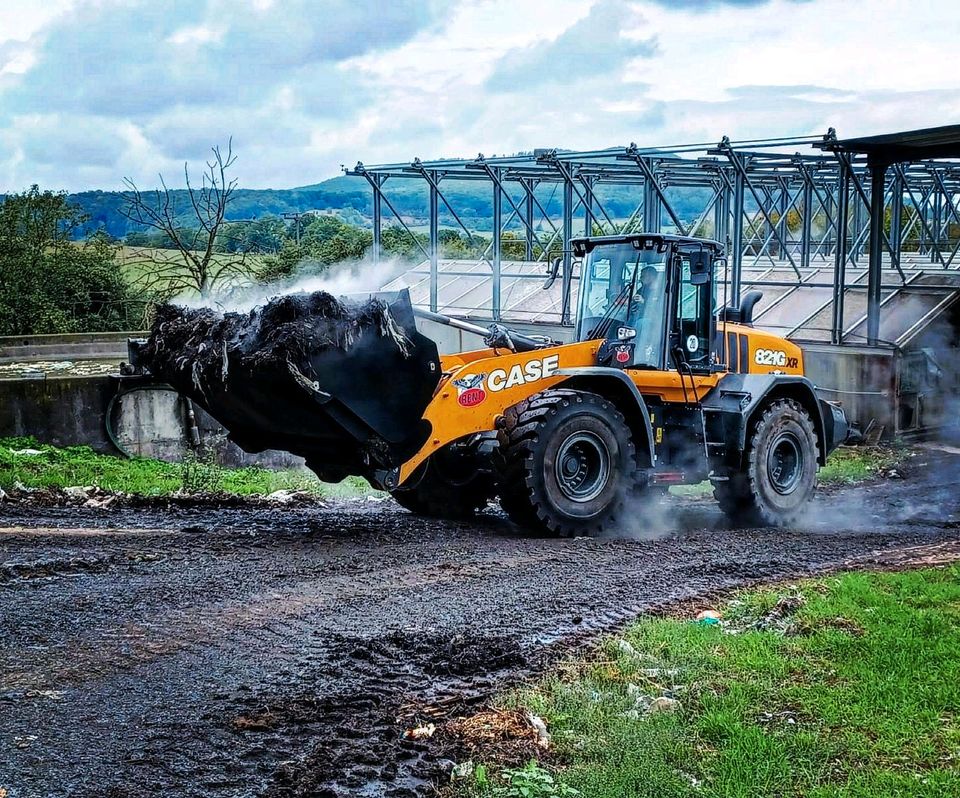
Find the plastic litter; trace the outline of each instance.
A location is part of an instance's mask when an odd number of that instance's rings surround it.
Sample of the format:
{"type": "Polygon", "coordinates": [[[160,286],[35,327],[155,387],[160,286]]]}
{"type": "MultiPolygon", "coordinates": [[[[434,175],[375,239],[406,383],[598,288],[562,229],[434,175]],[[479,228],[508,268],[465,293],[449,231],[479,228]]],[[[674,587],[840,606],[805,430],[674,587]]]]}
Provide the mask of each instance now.
{"type": "Polygon", "coordinates": [[[537,738],[537,746],[545,750],[549,748],[551,739],[545,723],[540,717],[534,714],[530,713],[528,717],[529,722],[536,732],[537,738]]]}

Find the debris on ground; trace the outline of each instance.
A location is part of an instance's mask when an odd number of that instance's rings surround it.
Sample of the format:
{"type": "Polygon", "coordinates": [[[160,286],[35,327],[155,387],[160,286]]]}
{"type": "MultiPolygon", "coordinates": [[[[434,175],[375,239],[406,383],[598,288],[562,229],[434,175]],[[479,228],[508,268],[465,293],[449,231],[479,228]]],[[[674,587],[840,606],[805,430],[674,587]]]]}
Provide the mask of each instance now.
{"type": "Polygon", "coordinates": [[[545,750],[549,748],[551,738],[546,725],[542,718],[530,712],[527,717],[530,724],[536,732],[537,742],[538,747],[545,750]]]}
{"type": "Polygon", "coordinates": [[[277,504],[285,505],[302,502],[310,502],[315,501],[315,497],[306,490],[281,489],[268,494],[264,497],[265,501],[277,504]]]}
{"type": "Polygon", "coordinates": [[[680,706],[680,702],[676,699],[666,696],[661,696],[653,700],[647,708],[647,714],[667,713],[679,711],[680,706]]]}
{"type": "Polygon", "coordinates": [[[620,652],[631,657],[637,657],[639,654],[633,645],[628,641],[622,638],[618,638],[615,645],[620,652]]]}
{"type": "Polygon", "coordinates": [[[699,779],[693,775],[684,771],[680,771],[679,774],[692,788],[696,789],[700,787],[703,781],[699,779]]]}
{"type": "Polygon", "coordinates": [[[65,694],[63,690],[53,690],[48,689],[44,690],[29,690],[24,694],[26,698],[43,698],[51,700],[62,700],[65,694]]]}
{"type": "Polygon", "coordinates": [[[0,490],[0,501],[30,507],[69,507],[101,510],[127,508],[175,507],[194,508],[210,507],[223,508],[269,508],[279,506],[305,506],[328,508],[328,504],[307,490],[282,490],[266,495],[244,495],[214,491],[188,491],[180,490],[165,495],[151,496],[111,490],[93,486],[41,487],[28,487],[18,481],[7,491],[0,490]]]}
{"type": "Polygon", "coordinates": [[[542,753],[545,749],[541,739],[549,746],[549,733],[542,719],[537,718],[543,726],[542,732],[534,726],[531,715],[520,710],[485,708],[468,717],[456,718],[443,725],[444,736],[453,740],[457,748],[469,758],[480,752],[483,758],[494,758],[507,764],[523,764],[542,753]],[[541,734],[546,732],[546,737],[542,739],[541,734]]]}
{"type": "Polygon", "coordinates": [[[715,625],[720,623],[722,619],[722,615],[718,611],[712,610],[703,610],[696,615],[695,622],[705,625],[715,625]]]}
{"type": "Polygon", "coordinates": [[[474,772],[476,766],[472,760],[468,760],[456,764],[451,771],[451,780],[462,780],[470,777],[474,772]]]}
{"type": "Polygon", "coordinates": [[[410,740],[423,740],[430,739],[436,731],[436,726],[433,722],[407,729],[404,733],[404,738],[410,740]]]}

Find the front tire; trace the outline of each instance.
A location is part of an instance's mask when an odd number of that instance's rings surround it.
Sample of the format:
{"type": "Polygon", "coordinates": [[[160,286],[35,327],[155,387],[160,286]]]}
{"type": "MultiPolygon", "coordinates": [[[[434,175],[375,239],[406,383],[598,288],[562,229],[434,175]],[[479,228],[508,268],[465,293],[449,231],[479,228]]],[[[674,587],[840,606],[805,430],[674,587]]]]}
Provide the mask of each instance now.
{"type": "Polygon", "coordinates": [[[567,389],[553,389],[537,394],[507,410],[498,437],[498,447],[494,462],[502,508],[515,523],[532,531],[553,536],[592,535],[611,529],[622,519],[624,502],[636,478],[635,452],[630,430],[623,416],[612,403],[595,394],[567,389]]]}
{"type": "Polygon", "coordinates": [[[816,489],[819,451],[815,429],[809,414],[800,403],[791,399],[782,399],[773,402],[762,412],[748,443],[744,471],[728,474],[728,480],[714,482],[714,494],[722,510],[735,524],[743,526],[784,526],[797,521],[816,489]]]}

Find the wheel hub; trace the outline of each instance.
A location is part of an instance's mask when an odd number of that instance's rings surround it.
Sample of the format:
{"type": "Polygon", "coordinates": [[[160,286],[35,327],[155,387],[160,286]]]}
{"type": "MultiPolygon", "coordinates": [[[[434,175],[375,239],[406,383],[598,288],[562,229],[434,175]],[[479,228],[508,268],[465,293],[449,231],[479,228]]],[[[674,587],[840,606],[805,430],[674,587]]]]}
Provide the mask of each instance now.
{"type": "Polygon", "coordinates": [[[792,434],[786,433],[779,438],[770,449],[767,460],[767,470],[771,484],[778,493],[785,495],[793,492],[797,487],[803,474],[804,464],[802,449],[798,440],[792,434]]]}
{"type": "Polygon", "coordinates": [[[581,503],[588,502],[596,498],[605,488],[609,479],[611,455],[606,445],[600,437],[590,432],[578,432],[569,435],[559,448],[555,464],[555,476],[560,491],[569,500],[581,503]]]}

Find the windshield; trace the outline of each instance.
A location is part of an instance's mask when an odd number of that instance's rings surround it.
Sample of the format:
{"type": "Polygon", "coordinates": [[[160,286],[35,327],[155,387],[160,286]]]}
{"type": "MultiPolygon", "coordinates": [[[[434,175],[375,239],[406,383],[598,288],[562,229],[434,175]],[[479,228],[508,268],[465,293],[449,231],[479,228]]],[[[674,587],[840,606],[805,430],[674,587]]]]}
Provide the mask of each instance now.
{"type": "Polygon", "coordinates": [[[630,242],[596,246],[589,254],[584,262],[580,285],[580,305],[578,339],[605,338],[617,339],[620,327],[635,329],[633,366],[662,367],[665,293],[665,268],[667,252],[659,252],[655,249],[638,249],[630,242]]]}

